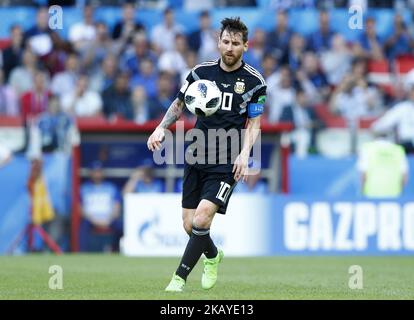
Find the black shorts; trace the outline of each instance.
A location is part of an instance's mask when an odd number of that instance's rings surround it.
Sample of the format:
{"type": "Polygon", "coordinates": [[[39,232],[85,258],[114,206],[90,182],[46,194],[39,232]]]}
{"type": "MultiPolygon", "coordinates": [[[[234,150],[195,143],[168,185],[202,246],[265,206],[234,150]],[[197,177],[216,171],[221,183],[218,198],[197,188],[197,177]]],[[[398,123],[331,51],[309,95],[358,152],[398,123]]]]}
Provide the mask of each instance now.
{"type": "Polygon", "coordinates": [[[182,200],[182,207],[189,209],[196,209],[201,200],[204,199],[211,201],[219,206],[218,213],[222,214],[226,213],[227,206],[233,190],[237,183],[234,179],[234,174],[230,172],[230,173],[207,172],[207,171],[200,170],[193,166],[185,164],[184,169],[182,200]]]}

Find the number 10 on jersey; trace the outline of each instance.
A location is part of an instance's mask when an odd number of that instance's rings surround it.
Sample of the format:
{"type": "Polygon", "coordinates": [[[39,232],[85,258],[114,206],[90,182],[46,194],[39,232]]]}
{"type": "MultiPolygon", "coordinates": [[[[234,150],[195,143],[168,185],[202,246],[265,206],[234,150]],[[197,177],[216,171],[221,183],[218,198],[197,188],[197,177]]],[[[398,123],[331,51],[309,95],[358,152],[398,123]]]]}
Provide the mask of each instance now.
{"type": "Polygon", "coordinates": [[[230,111],[232,107],[233,93],[223,92],[222,102],[221,105],[221,109],[226,111],[230,111]]]}

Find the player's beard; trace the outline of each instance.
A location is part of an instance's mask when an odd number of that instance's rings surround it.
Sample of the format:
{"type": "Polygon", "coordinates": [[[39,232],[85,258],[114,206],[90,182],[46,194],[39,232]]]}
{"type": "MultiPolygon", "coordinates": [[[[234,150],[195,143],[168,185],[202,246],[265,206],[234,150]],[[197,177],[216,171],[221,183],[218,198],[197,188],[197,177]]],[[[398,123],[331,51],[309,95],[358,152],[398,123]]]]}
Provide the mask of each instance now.
{"type": "Polygon", "coordinates": [[[224,54],[223,53],[221,57],[224,64],[229,67],[233,67],[240,59],[242,55],[243,54],[237,55],[233,54],[230,56],[224,54]]]}

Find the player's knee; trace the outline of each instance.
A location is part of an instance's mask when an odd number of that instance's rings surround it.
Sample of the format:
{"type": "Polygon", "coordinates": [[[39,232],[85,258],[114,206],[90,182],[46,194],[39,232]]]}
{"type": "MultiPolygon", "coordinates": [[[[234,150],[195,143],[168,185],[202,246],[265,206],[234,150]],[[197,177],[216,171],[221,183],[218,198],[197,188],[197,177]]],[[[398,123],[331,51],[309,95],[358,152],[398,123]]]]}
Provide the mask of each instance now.
{"type": "Polygon", "coordinates": [[[191,221],[184,220],[183,222],[183,226],[185,230],[188,235],[191,235],[192,229],[192,221],[190,220],[191,221]]]}
{"type": "Polygon", "coordinates": [[[200,210],[202,211],[196,212],[196,213],[193,219],[192,225],[197,227],[199,228],[203,228],[207,229],[210,227],[211,223],[211,215],[206,211],[200,210]]]}

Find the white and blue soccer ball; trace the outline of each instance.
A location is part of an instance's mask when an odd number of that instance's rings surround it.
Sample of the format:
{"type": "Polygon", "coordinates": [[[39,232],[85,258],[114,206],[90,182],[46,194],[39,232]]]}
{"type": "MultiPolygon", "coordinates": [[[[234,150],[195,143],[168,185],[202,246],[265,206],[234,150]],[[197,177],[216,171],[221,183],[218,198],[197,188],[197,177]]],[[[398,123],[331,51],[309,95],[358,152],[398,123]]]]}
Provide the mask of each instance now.
{"type": "Polygon", "coordinates": [[[207,80],[198,80],[190,84],[185,94],[184,101],[186,106],[190,112],[197,116],[206,117],[213,115],[220,107],[221,103],[222,95],[220,90],[217,86],[215,82],[207,80]]]}

